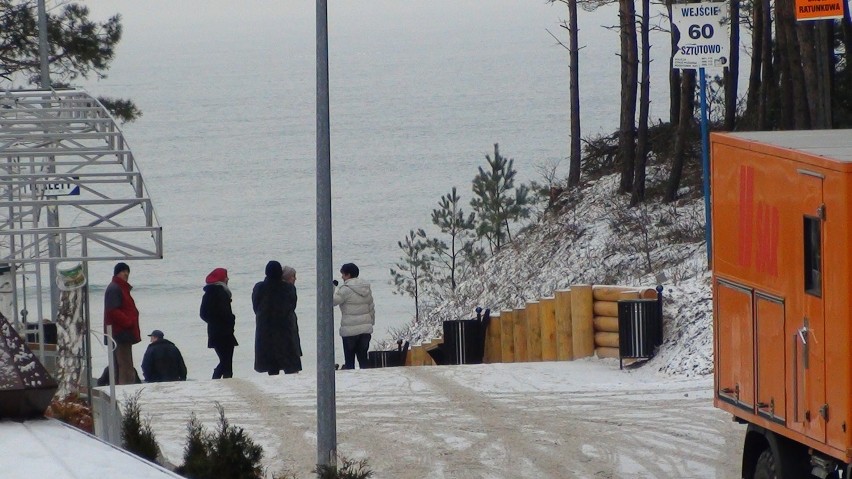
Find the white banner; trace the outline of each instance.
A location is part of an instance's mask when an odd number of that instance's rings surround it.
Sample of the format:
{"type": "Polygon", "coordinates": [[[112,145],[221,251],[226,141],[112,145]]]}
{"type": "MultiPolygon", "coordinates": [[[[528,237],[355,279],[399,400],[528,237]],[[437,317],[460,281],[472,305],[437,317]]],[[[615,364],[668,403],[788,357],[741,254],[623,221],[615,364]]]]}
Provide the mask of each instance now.
{"type": "Polygon", "coordinates": [[[678,4],[672,5],[672,24],[673,32],[677,41],[677,50],[673,58],[673,68],[683,69],[716,68],[720,69],[728,65],[730,40],[729,29],[721,23],[725,17],[727,3],[715,2],[702,3],[678,4]]]}

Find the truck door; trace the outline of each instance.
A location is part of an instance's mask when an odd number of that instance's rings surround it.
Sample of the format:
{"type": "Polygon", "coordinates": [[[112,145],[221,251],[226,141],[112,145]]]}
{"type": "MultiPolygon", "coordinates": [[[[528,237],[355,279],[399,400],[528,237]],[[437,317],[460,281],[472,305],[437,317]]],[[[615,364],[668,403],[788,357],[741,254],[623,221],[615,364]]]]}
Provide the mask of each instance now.
{"type": "Polygon", "coordinates": [[[801,269],[802,314],[792,338],[794,345],[794,420],[800,423],[806,435],[821,442],[826,440],[826,423],[828,411],[825,399],[826,386],[825,381],[824,341],[825,327],[823,294],[825,290],[823,268],[825,261],[823,257],[823,223],[824,219],[823,188],[823,176],[814,172],[799,170],[799,192],[801,196],[802,253],[800,261],[801,269]]]}

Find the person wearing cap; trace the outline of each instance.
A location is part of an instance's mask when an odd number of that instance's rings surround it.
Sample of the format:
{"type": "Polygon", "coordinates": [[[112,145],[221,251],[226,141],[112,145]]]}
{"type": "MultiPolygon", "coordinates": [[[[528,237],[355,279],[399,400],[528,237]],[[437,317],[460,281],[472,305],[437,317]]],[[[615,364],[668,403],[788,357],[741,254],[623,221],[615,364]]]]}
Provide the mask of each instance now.
{"type": "Polygon", "coordinates": [[[142,361],[142,369],[145,382],[185,381],[187,376],[187,370],[182,355],[177,347],[171,341],[164,339],[164,333],[160,330],[155,330],[149,335],[150,339],[150,343],[147,348],[142,361]]]}
{"type": "Polygon", "coordinates": [[[341,324],[338,332],[342,338],[344,355],[344,365],[342,369],[354,369],[356,356],[361,369],[368,368],[368,351],[375,320],[375,308],[370,284],[366,281],[359,278],[359,268],[353,263],[345,263],[340,270],[343,283],[336,288],[333,297],[333,304],[340,307],[341,313],[341,324]]]}
{"type": "Polygon", "coordinates": [[[231,292],[228,286],[228,277],[227,270],[223,268],[216,268],[207,276],[200,308],[200,318],[207,323],[208,343],[208,348],[213,348],[218,357],[219,361],[213,372],[212,379],[229,378],[233,376],[232,364],[234,349],[238,344],[234,334],[235,324],[235,317],[232,311],[232,301],[231,292]]]}
{"type": "MultiPolygon", "coordinates": [[[[133,365],[132,350],[132,345],[141,342],[141,335],[139,325],[139,312],[130,293],[132,288],[128,281],[130,269],[126,263],[120,262],[115,265],[113,279],[105,290],[104,301],[104,331],[106,335],[108,326],[112,326],[112,337],[115,342],[116,385],[134,384],[136,377],[135,369],[133,365]]],[[[109,345],[109,340],[105,337],[105,344],[109,345]]]]}
{"type": "Polygon", "coordinates": [[[298,373],[302,368],[300,356],[302,356],[296,314],[297,294],[295,286],[296,270],[290,267],[282,267],[278,261],[269,261],[265,269],[265,279],[254,286],[252,293],[252,304],[256,317],[255,346],[255,356],[254,369],[258,372],[266,372],[270,375],[278,375],[282,369],[287,374],[298,373]]]}

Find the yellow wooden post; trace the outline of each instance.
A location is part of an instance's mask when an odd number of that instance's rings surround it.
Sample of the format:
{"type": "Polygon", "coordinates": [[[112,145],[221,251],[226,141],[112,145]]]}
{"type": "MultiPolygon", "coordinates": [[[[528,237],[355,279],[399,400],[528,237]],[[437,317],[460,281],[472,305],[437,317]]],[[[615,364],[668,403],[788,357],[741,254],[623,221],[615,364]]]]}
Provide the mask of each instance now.
{"type": "Polygon", "coordinates": [[[515,362],[524,362],[528,361],[527,342],[526,310],[522,308],[514,309],[514,330],[515,362]]]}
{"type": "Polygon", "coordinates": [[[500,315],[491,316],[491,317],[486,330],[486,339],[484,357],[484,363],[498,363],[502,362],[501,326],[500,315]]]}
{"type": "Polygon", "coordinates": [[[560,290],[555,292],[556,341],[556,348],[557,360],[564,361],[574,359],[573,346],[573,337],[572,318],[571,314],[572,308],[571,290],[560,290]]]}
{"type": "Polygon", "coordinates": [[[418,345],[416,346],[411,346],[408,354],[410,362],[409,366],[420,366],[420,346],[418,345]]]}
{"type": "Polygon", "coordinates": [[[574,351],[574,359],[592,356],[594,353],[593,306],[593,298],[591,285],[576,285],[571,287],[572,295],[571,303],[572,317],[572,330],[574,351]]]}
{"type": "Polygon", "coordinates": [[[526,303],[527,341],[527,347],[528,361],[535,362],[540,362],[542,358],[541,347],[540,303],[536,301],[532,301],[526,303]]]}
{"type": "Polygon", "coordinates": [[[503,363],[510,363],[515,361],[514,356],[514,314],[512,310],[505,310],[500,313],[501,323],[501,358],[503,363]]]}
{"type": "Polygon", "coordinates": [[[557,359],[556,327],[555,310],[555,298],[550,297],[546,298],[542,298],[539,303],[539,313],[541,328],[541,352],[543,361],[553,361],[557,359]]]}

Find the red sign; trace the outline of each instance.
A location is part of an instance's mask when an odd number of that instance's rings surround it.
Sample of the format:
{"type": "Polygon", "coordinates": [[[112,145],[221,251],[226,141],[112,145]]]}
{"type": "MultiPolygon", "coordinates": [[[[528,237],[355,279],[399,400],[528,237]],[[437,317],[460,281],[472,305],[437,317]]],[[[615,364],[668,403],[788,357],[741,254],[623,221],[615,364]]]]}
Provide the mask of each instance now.
{"type": "Polygon", "coordinates": [[[797,21],[843,18],[843,0],[796,0],[796,17],[797,21]]]}

